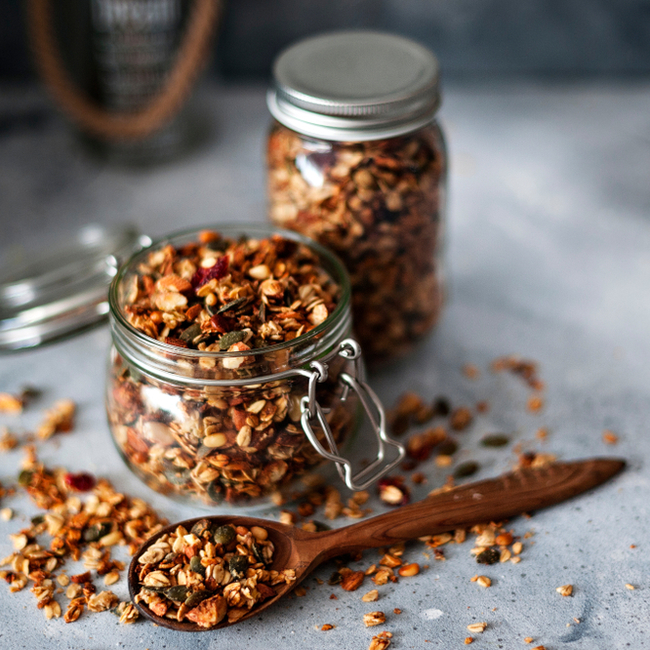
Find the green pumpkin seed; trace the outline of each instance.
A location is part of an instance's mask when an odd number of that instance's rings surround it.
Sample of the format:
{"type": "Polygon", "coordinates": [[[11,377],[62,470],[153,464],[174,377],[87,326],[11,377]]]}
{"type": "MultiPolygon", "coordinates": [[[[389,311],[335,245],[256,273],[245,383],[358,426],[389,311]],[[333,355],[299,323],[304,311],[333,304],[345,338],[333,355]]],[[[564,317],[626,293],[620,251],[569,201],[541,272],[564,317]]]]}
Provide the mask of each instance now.
{"type": "Polygon", "coordinates": [[[214,542],[217,543],[222,544],[222,546],[226,547],[235,540],[236,536],[235,530],[232,526],[228,525],[218,527],[214,532],[213,535],[214,542]]]}
{"type": "Polygon", "coordinates": [[[214,592],[206,590],[202,590],[192,593],[185,601],[185,605],[190,609],[197,606],[199,604],[204,600],[212,596],[214,592]]]}
{"type": "Polygon", "coordinates": [[[482,438],[481,444],[486,447],[495,447],[493,448],[502,447],[508,445],[510,441],[510,438],[504,434],[491,434],[493,435],[488,435],[482,438]]]}
{"type": "Polygon", "coordinates": [[[489,548],[477,555],[477,563],[485,564],[490,565],[494,564],[500,561],[500,552],[493,548],[489,548]]]}
{"type": "Polygon", "coordinates": [[[223,335],[219,341],[220,350],[227,350],[234,344],[243,341],[247,336],[246,332],[240,331],[233,331],[227,333],[223,335]]]}
{"type": "Polygon", "coordinates": [[[185,329],[180,335],[180,339],[186,342],[190,342],[202,333],[201,327],[198,323],[194,323],[185,329]]]}
{"type": "Polygon", "coordinates": [[[32,525],[37,526],[41,524],[45,521],[44,515],[39,515],[32,517],[31,520],[32,525]]]}
{"type": "Polygon", "coordinates": [[[253,543],[252,546],[252,550],[253,554],[257,560],[257,561],[266,565],[266,561],[263,554],[263,547],[257,543],[253,543]]]}
{"type": "Polygon", "coordinates": [[[249,564],[248,560],[245,556],[241,555],[235,555],[230,559],[229,564],[229,570],[232,575],[236,578],[241,578],[245,577],[249,564]]]}
{"type": "Polygon", "coordinates": [[[182,602],[186,601],[188,594],[188,588],[183,585],[178,585],[166,589],[163,593],[169,599],[175,602],[182,602]]]}
{"type": "Polygon", "coordinates": [[[225,304],[221,308],[216,311],[216,314],[221,314],[227,311],[238,308],[240,306],[250,301],[250,297],[246,296],[244,297],[238,298],[225,304]]]}
{"type": "Polygon", "coordinates": [[[83,536],[84,540],[88,542],[93,542],[97,541],[103,537],[110,532],[112,527],[110,523],[106,522],[101,523],[97,523],[91,526],[84,531],[83,536]]]}
{"type": "MultiPolygon", "coordinates": [[[[218,504],[222,502],[224,498],[224,495],[222,491],[222,486],[218,479],[213,481],[208,485],[207,492],[212,502],[218,504]]],[[[215,449],[210,450],[215,452],[215,449]]]]}
{"type": "Polygon", "coordinates": [[[456,469],[453,474],[454,478],[463,478],[468,477],[476,473],[479,469],[479,464],[474,461],[467,461],[467,462],[460,464],[456,469]]]}
{"type": "Polygon", "coordinates": [[[18,482],[21,486],[25,487],[30,485],[33,474],[33,472],[29,470],[22,470],[18,476],[18,482]]]}
{"type": "Polygon", "coordinates": [[[194,572],[204,576],[206,571],[205,567],[201,564],[201,560],[199,556],[193,556],[190,561],[190,565],[189,566],[190,570],[194,572]]]}

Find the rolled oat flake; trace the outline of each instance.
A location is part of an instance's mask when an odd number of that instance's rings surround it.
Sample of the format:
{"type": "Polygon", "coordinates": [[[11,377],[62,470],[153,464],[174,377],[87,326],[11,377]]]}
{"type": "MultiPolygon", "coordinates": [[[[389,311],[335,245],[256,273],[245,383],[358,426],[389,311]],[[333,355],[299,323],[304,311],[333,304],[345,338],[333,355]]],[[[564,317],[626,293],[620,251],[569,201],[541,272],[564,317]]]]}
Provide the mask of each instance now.
{"type": "Polygon", "coordinates": [[[308,38],[285,50],[278,58],[274,66],[274,86],[268,93],[267,102],[272,115],[285,126],[305,135],[335,141],[355,141],[388,138],[414,131],[430,122],[440,103],[438,60],[429,50],[415,42],[399,36],[371,31],[345,31],[308,38]]]}

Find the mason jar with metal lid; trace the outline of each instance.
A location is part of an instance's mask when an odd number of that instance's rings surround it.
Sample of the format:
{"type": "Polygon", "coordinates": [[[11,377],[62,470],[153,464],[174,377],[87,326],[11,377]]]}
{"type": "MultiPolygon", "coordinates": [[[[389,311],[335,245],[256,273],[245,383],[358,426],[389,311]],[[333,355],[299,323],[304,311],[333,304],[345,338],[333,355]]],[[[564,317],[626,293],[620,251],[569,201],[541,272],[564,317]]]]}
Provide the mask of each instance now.
{"type": "Polygon", "coordinates": [[[131,469],[151,487],[174,498],[221,508],[256,508],[281,503],[314,488],[334,466],[347,486],[354,490],[365,489],[398,464],[405,449],[386,435],[386,418],[379,400],[364,380],[360,346],[351,338],[350,287],[346,270],[331,252],[299,234],[257,225],[218,225],[218,231],[187,231],[154,243],[124,264],[114,279],[109,296],[113,346],[109,365],[106,399],[108,418],[116,446],[131,469]],[[356,430],[364,410],[378,443],[376,460],[357,473],[341,452],[356,430]],[[300,282],[288,272],[293,258],[267,248],[276,240],[283,250],[296,250],[295,256],[309,279],[300,282]],[[337,294],[329,314],[317,294],[319,277],[337,294]],[[309,317],[306,327],[296,321],[302,304],[309,317]],[[247,279],[240,285],[233,279],[235,271],[247,279]]]}
{"type": "Polygon", "coordinates": [[[414,41],[394,35],[365,31],[345,31],[308,38],[283,51],[274,64],[274,84],[267,94],[268,107],[275,120],[268,137],[269,215],[274,224],[306,234],[335,251],[344,260],[351,277],[354,327],[367,359],[375,364],[404,353],[434,326],[440,315],[444,294],[442,252],[447,163],[444,137],[435,116],[440,102],[438,61],[431,52],[414,41]]]}

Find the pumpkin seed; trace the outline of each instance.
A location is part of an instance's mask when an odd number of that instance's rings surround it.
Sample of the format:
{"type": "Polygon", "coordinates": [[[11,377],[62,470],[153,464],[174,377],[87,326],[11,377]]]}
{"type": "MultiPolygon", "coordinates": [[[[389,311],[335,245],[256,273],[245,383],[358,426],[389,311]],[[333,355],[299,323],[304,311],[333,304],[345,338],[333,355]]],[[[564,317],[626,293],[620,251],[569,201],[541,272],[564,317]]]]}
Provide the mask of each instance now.
{"type": "Polygon", "coordinates": [[[263,552],[263,547],[257,543],[253,543],[252,546],[253,555],[254,555],[258,562],[260,562],[266,565],[267,563],[264,557],[263,552]]]}
{"type": "Polygon", "coordinates": [[[185,605],[189,608],[193,608],[199,604],[204,600],[212,596],[214,592],[206,590],[200,590],[191,594],[185,601],[185,605]]]}
{"type": "Polygon", "coordinates": [[[190,342],[202,333],[201,327],[198,323],[194,323],[186,328],[180,335],[180,339],[186,342],[190,342]]]}
{"type": "Polygon", "coordinates": [[[190,570],[203,576],[205,575],[205,568],[202,564],[199,556],[193,556],[190,561],[189,566],[190,570]]]}
{"type": "Polygon", "coordinates": [[[500,552],[493,548],[488,548],[477,555],[477,562],[483,564],[491,565],[496,563],[500,561],[500,552]]]}
{"type": "Polygon", "coordinates": [[[33,474],[33,472],[29,470],[22,470],[18,476],[18,481],[19,485],[25,487],[30,485],[33,474]]]}
{"type": "Polygon", "coordinates": [[[486,447],[502,447],[508,445],[510,441],[510,438],[504,434],[491,434],[493,435],[488,435],[482,438],[481,444],[486,447]]]}
{"type": "Polygon", "coordinates": [[[164,472],[165,478],[174,485],[182,485],[186,484],[188,480],[190,480],[190,469],[180,468],[170,464],[166,466],[164,472]]]}
{"type": "Polygon", "coordinates": [[[223,335],[219,341],[220,350],[226,350],[234,344],[243,341],[247,336],[245,332],[241,331],[233,331],[227,333],[223,335]]]}
{"type": "Polygon", "coordinates": [[[249,564],[248,560],[245,556],[241,555],[235,555],[230,559],[229,564],[229,570],[232,575],[236,578],[241,578],[245,577],[249,564]]]}
{"type": "Polygon", "coordinates": [[[244,297],[238,298],[225,304],[221,308],[216,311],[216,314],[221,314],[232,309],[234,309],[246,303],[250,300],[250,297],[246,296],[244,297]]]}
{"type": "Polygon", "coordinates": [[[97,541],[106,535],[110,532],[112,527],[110,523],[106,522],[97,523],[89,527],[84,531],[83,536],[84,540],[88,542],[93,542],[97,541]]]}
{"type": "Polygon", "coordinates": [[[183,585],[178,585],[166,589],[163,593],[169,599],[175,602],[182,602],[186,601],[188,593],[188,588],[183,585]]]}
{"type": "Polygon", "coordinates": [[[476,473],[479,469],[479,464],[474,461],[467,461],[467,462],[460,464],[456,469],[453,474],[454,478],[461,478],[468,477],[476,473]]]}
{"type": "Polygon", "coordinates": [[[228,525],[224,525],[219,527],[214,531],[213,536],[215,543],[218,543],[225,547],[227,546],[235,540],[236,534],[235,530],[232,526],[228,525]]]}
{"type": "Polygon", "coordinates": [[[224,500],[224,495],[222,490],[222,486],[219,480],[217,479],[208,484],[207,491],[209,498],[215,503],[220,503],[224,500]]]}

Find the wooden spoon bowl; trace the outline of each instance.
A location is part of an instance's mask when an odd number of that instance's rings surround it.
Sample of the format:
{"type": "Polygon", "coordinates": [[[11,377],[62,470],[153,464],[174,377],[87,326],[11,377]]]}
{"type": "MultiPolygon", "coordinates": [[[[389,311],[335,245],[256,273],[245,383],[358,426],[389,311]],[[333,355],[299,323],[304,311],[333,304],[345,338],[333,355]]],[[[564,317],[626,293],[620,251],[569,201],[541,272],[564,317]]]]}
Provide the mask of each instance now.
{"type": "Polygon", "coordinates": [[[293,583],[275,586],[276,595],[256,605],[236,623],[256,616],[287,594],[321,563],[333,557],[370,548],[392,545],[422,536],[436,534],[478,523],[502,520],[551,505],[575,496],[604,482],[622,470],[626,462],[620,459],[592,459],[565,463],[554,463],[538,468],[527,468],[492,479],[464,485],[390,512],[338,529],[314,533],[270,520],[239,516],[209,516],[186,520],[166,527],[146,541],[131,561],[128,576],[130,596],[140,613],[160,626],[183,631],[208,631],[228,626],[227,616],[220,624],[205,629],[190,621],[180,621],[155,614],[143,603],[135,602],[135,597],[140,590],[138,558],[163,535],[172,533],[179,524],[189,530],[198,521],[207,519],[215,526],[228,524],[247,527],[260,526],[268,531],[268,538],[275,547],[271,570],[295,569],[296,579],[293,583]]]}

